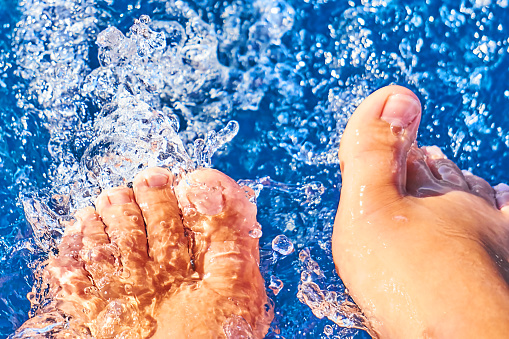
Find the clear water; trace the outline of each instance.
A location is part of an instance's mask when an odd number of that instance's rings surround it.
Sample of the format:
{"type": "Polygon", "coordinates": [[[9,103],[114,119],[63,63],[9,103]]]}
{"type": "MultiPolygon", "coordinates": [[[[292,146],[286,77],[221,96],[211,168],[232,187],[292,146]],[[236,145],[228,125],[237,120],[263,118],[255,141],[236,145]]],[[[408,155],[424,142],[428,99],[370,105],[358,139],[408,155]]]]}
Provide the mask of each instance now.
{"type": "MultiPolygon", "coordinates": [[[[7,337],[26,319],[31,306],[25,295],[32,290],[40,263],[54,250],[61,233],[60,221],[68,218],[76,208],[88,204],[101,189],[129,181],[144,166],[165,165],[175,170],[208,164],[256,189],[261,233],[262,271],[277,314],[267,338],[368,338],[364,331],[346,327],[362,327],[362,318],[348,299],[340,279],[335,275],[330,248],[330,236],[341,183],[336,156],[339,140],[347,120],[358,103],[373,90],[389,83],[403,84],[418,93],[424,105],[420,143],[439,145],[459,166],[487,179],[492,184],[508,182],[509,108],[509,13],[507,0],[419,1],[270,0],[242,1],[166,1],[64,0],[26,1],[0,0],[0,214],[0,336],[7,337]]],[[[34,311],[45,295],[35,289],[34,311]]]]}

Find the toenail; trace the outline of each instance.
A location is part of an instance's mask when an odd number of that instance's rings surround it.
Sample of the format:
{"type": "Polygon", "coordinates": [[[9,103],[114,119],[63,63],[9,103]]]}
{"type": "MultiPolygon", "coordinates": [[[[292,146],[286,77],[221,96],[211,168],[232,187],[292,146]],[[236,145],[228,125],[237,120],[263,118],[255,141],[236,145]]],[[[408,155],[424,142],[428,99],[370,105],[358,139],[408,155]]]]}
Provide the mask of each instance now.
{"type": "Polygon", "coordinates": [[[113,204],[124,204],[128,203],[132,201],[130,194],[127,191],[123,190],[115,190],[117,191],[109,192],[108,194],[108,198],[110,203],[113,204]]]}
{"type": "Polygon", "coordinates": [[[163,186],[167,184],[169,180],[169,176],[165,174],[159,173],[155,173],[157,174],[152,174],[146,177],[146,182],[149,187],[156,187],[163,186]]]}
{"type": "Polygon", "coordinates": [[[509,186],[506,184],[501,183],[494,187],[496,198],[497,207],[501,209],[506,207],[509,203],[509,186]]]}
{"type": "Polygon", "coordinates": [[[509,186],[507,184],[501,183],[494,187],[495,191],[500,194],[505,193],[509,193],[509,186]]]}
{"type": "Polygon", "coordinates": [[[423,148],[429,158],[434,160],[439,159],[447,159],[447,158],[440,148],[436,146],[424,146],[423,148]]]}
{"type": "MultiPolygon", "coordinates": [[[[389,96],[382,111],[381,119],[390,124],[393,134],[398,135],[402,135],[405,129],[409,127],[413,121],[417,118],[420,113],[421,109],[420,103],[415,97],[404,94],[397,94],[389,96]]],[[[412,129],[419,127],[412,125],[412,129]]]]}

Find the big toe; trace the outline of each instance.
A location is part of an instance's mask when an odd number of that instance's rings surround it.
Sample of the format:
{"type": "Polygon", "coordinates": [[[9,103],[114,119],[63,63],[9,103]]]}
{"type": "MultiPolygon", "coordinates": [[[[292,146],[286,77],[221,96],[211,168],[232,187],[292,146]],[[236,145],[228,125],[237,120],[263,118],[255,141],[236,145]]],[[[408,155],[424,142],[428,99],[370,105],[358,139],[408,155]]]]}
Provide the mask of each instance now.
{"type": "Polygon", "coordinates": [[[174,177],[172,173],[166,169],[160,168],[149,168],[137,175],[133,183],[133,188],[136,201],[140,207],[146,227],[149,255],[155,263],[155,267],[159,270],[158,275],[159,284],[163,287],[169,287],[177,280],[181,280],[189,274],[190,268],[190,259],[188,247],[188,240],[186,236],[177,199],[173,191],[174,177]]]}
{"type": "Polygon", "coordinates": [[[260,337],[265,333],[272,318],[265,308],[267,300],[263,279],[259,270],[259,258],[258,239],[261,233],[256,218],[256,207],[249,199],[249,192],[223,173],[210,169],[201,169],[186,175],[175,189],[183,215],[184,225],[192,231],[194,241],[192,246],[195,268],[201,278],[201,286],[208,297],[221,296],[220,312],[225,317],[240,317],[249,324],[255,337],[260,337]],[[232,303],[223,303],[229,299],[232,303]]]}
{"type": "Polygon", "coordinates": [[[210,169],[203,169],[192,172],[183,178],[175,190],[183,215],[184,225],[191,230],[194,238],[193,249],[195,269],[200,275],[206,275],[211,278],[224,274],[227,267],[233,264],[230,259],[234,257],[246,263],[241,263],[240,267],[255,267],[258,271],[258,240],[256,234],[259,230],[259,226],[256,220],[256,206],[248,200],[245,190],[232,179],[218,171],[210,169]],[[218,267],[216,272],[212,273],[211,269],[216,270],[215,266],[222,266],[225,263],[225,267],[218,267]]]}
{"type": "MultiPolygon", "coordinates": [[[[420,103],[416,95],[406,88],[399,86],[389,86],[376,91],[363,101],[354,113],[349,121],[341,140],[339,154],[342,173],[342,200],[364,202],[377,192],[383,192],[384,196],[383,202],[378,199],[369,202],[369,208],[376,209],[380,207],[377,202],[387,203],[390,199],[396,199],[405,194],[406,172],[406,162],[407,154],[416,137],[421,115],[421,108],[420,103]]],[[[359,206],[361,211],[368,206],[359,206]]]]}

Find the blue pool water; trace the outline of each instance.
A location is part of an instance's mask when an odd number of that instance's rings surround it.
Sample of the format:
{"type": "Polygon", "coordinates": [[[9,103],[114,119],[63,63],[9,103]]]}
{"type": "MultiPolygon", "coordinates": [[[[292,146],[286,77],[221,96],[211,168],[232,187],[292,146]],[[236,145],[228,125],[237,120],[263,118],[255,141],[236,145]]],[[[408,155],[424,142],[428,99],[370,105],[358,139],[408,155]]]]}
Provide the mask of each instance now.
{"type": "MultiPolygon", "coordinates": [[[[368,338],[366,332],[341,326],[362,326],[360,318],[339,312],[336,302],[347,300],[341,280],[335,275],[330,248],[330,236],[341,183],[336,154],[343,127],[356,105],[373,90],[391,82],[407,86],[418,94],[424,107],[419,139],[421,144],[436,144],[461,167],[487,179],[492,185],[508,181],[509,107],[509,13],[507,0],[420,1],[358,0],[240,0],[234,1],[80,0],[24,1],[0,0],[0,241],[0,337],[8,337],[27,317],[31,307],[26,297],[35,284],[39,264],[54,250],[61,231],[59,220],[68,219],[74,209],[87,204],[103,188],[127,181],[144,165],[164,164],[175,169],[208,163],[212,153],[211,165],[259,191],[257,202],[263,233],[261,240],[261,268],[277,314],[267,338],[368,338]],[[161,113],[155,118],[146,118],[152,108],[161,113]],[[288,240],[295,249],[290,253],[288,240]],[[130,157],[128,164],[121,155],[130,157]]],[[[38,301],[44,303],[44,295],[36,289],[38,301]]]]}

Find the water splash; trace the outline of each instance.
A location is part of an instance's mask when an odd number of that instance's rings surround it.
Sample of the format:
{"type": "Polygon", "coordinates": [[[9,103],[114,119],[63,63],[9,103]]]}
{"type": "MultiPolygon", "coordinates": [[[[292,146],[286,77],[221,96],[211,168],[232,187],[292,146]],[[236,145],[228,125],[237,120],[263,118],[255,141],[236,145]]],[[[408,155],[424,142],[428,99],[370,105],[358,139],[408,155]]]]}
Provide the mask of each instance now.
{"type": "Polygon", "coordinates": [[[237,181],[241,185],[247,186],[254,190],[257,197],[259,195],[261,190],[265,188],[265,189],[282,192],[287,194],[291,194],[294,200],[304,206],[313,206],[319,204],[321,201],[321,197],[325,192],[325,187],[320,181],[313,181],[302,184],[290,184],[274,180],[267,176],[253,180],[244,179],[237,181]]]}
{"type": "MultiPolygon", "coordinates": [[[[100,6],[91,1],[22,1],[19,5],[23,15],[14,34],[14,58],[0,56],[1,72],[12,61],[19,79],[15,98],[24,113],[19,122],[23,143],[32,139],[27,122],[40,120],[49,131],[52,171],[46,175],[56,186],[48,192],[37,195],[23,194],[29,218],[35,225],[33,238],[30,230],[16,235],[16,239],[30,238],[11,251],[10,244],[2,245],[3,258],[11,267],[11,253],[37,253],[39,247],[52,248],[51,239],[37,234],[61,228],[54,220],[78,205],[72,191],[81,192],[83,205],[91,200],[108,181],[95,169],[111,167],[117,182],[126,182],[135,169],[133,164],[120,157],[115,142],[106,136],[95,146],[91,146],[101,132],[94,122],[115,111],[118,106],[104,107],[119,98],[131,101],[130,108],[137,112],[132,124],[151,131],[155,122],[143,123],[143,115],[150,111],[165,117],[161,125],[174,126],[171,117],[177,116],[180,126],[178,134],[193,164],[208,164],[205,158],[192,158],[195,149],[207,149],[197,138],[206,141],[210,131],[223,129],[229,119],[238,119],[244,128],[245,113],[256,110],[256,119],[246,121],[253,126],[251,135],[229,145],[231,154],[240,155],[241,177],[259,178],[248,180],[256,194],[267,240],[283,232],[291,238],[295,248],[313,247],[325,261],[331,260],[329,241],[332,225],[338,181],[337,148],[347,120],[359,102],[374,89],[390,82],[406,84],[418,91],[424,104],[423,122],[425,142],[445,146],[449,156],[467,165],[462,167],[478,166],[486,178],[505,178],[503,159],[509,144],[507,121],[503,113],[509,93],[503,83],[508,44],[503,16],[508,1],[478,1],[447,3],[432,0],[427,6],[389,1],[340,2],[336,1],[232,1],[211,6],[208,1],[150,1],[157,9],[152,21],[142,15],[130,30],[110,28],[98,35],[100,27],[115,26],[117,13],[103,13],[100,6]],[[98,161],[87,168],[82,155],[87,151],[98,161]],[[92,71],[95,61],[94,40],[99,50],[99,67],[92,71]],[[115,163],[129,168],[126,173],[116,172],[115,163]],[[65,197],[57,202],[50,199],[54,195],[65,197]],[[102,155],[112,153],[112,160],[102,155]]],[[[138,156],[134,145],[149,146],[122,130],[130,160],[138,156]]],[[[30,181],[31,162],[11,175],[19,185],[30,181]]],[[[12,155],[9,142],[1,144],[1,166],[8,167],[12,155]]],[[[163,140],[157,146],[166,163],[174,163],[166,153],[163,140]]],[[[278,275],[287,287],[292,286],[291,274],[278,275]]],[[[9,87],[8,71],[0,79],[9,87]]],[[[116,137],[115,132],[105,128],[105,134],[116,137]]],[[[269,247],[268,262],[273,263],[272,251],[269,247]]],[[[285,313],[290,313],[291,305],[284,305],[285,313]]],[[[284,296],[286,288],[277,296],[284,296]]],[[[124,18],[133,14],[122,13],[124,18]]]]}
{"type": "Polygon", "coordinates": [[[192,154],[196,167],[210,167],[213,154],[219,149],[232,140],[238,132],[239,128],[239,125],[237,121],[230,121],[224,128],[217,132],[213,131],[209,131],[205,139],[197,139],[194,141],[192,154]]]}
{"type": "Polygon", "coordinates": [[[319,284],[323,281],[326,280],[317,262],[312,259],[310,255],[309,249],[304,249],[299,254],[299,259],[303,267],[297,295],[298,299],[304,304],[311,308],[314,315],[321,319],[326,317],[341,327],[362,329],[368,331],[365,318],[358,307],[351,301],[346,293],[339,293],[326,289],[322,289],[319,284]]]}
{"type": "Polygon", "coordinates": [[[274,276],[271,276],[270,278],[270,282],[269,287],[275,295],[278,295],[281,290],[284,286],[284,284],[281,280],[274,276]]]}

